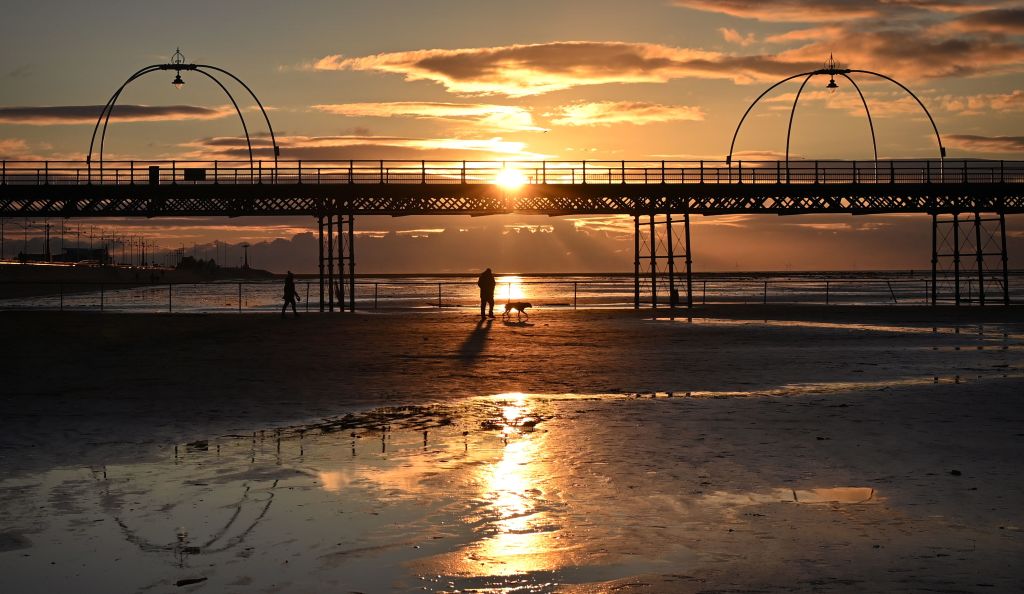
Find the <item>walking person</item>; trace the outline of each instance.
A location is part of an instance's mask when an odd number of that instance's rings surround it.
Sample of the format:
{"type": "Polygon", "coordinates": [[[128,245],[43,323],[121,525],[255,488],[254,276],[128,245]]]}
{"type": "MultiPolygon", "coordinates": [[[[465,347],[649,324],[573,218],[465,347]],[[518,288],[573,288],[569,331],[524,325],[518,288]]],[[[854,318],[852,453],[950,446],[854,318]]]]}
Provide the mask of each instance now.
{"type": "Polygon", "coordinates": [[[494,307],[494,294],[496,282],[493,273],[489,267],[479,277],[477,283],[480,289],[480,298],[481,302],[480,307],[481,319],[489,317],[493,319],[494,317],[493,311],[494,307]],[[485,315],[485,306],[490,306],[487,311],[487,315],[485,315]]]}
{"type": "Polygon", "coordinates": [[[295,287],[293,272],[288,271],[285,281],[284,288],[284,293],[283,297],[284,301],[281,312],[281,317],[284,318],[286,314],[287,307],[290,303],[295,317],[297,318],[298,316],[296,305],[296,301],[299,297],[295,287]]]}

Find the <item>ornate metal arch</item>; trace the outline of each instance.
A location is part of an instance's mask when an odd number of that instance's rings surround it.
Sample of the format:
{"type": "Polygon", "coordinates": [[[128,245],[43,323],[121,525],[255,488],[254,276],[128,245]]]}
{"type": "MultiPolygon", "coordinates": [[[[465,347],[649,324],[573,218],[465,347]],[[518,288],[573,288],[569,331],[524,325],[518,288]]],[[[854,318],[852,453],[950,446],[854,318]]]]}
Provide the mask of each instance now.
{"type": "Polygon", "coordinates": [[[790,159],[790,144],[792,127],[796,109],[801,95],[804,88],[811,78],[822,75],[827,75],[831,77],[829,88],[835,88],[834,76],[843,76],[853,85],[859,96],[863,105],[868,122],[871,135],[874,160],[878,160],[877,142],[871,112],[865,97],[860,88],[850,74],[860,73],[882,78],[898,86],[915,100],[929,120],[935,134],[939,151],[939,157],[940,161],[946,157],[946,151],[934,119],[922,101],[908,88],[898,81],[888,76],[872,71],[853,69],[839,68],[831,57],[823,69],[800,73],[788,77],[772,85],[758,96],[745,111],[734,132],[726,162],[731,164],[736,141],[740,130],[746,118],[760,100],[777,87],[796,78],[805,77],[798,90],[791,109],[787,128],[785,160],[787,165],[787,172],[790,159]]]}
{"type": "Polygon", "coordinates": [[[225,74],[242,86],[250,95],[260,109],[268,128],[272,144],[275,175],[280,150],[268,115],[263,104],[249,86],[231,72],[215,66],[202,64],[186,64],[180,51],[176,51],[170,63],[146,66],[136,71],[114,92],[100,113],[91,136],[87,160],[90,182],[92,170],[92,156],[95,148],[97,132],[100,136],[99,151],[99,170],[102,178],[104,158],[105,136],[113,110],[121,94],[128,85],[139,78],[153,72],[174,70],[176,74],[175,83],[181,82],[180,71],[196,71],[210,79],[225,93],[231,102],[240,120],[246,140],[250,164],[250,176],[255,168],[255,163],[251,139],[245,118],[236,100],[226,86],[213,74],[209,70],[225,74]]]}

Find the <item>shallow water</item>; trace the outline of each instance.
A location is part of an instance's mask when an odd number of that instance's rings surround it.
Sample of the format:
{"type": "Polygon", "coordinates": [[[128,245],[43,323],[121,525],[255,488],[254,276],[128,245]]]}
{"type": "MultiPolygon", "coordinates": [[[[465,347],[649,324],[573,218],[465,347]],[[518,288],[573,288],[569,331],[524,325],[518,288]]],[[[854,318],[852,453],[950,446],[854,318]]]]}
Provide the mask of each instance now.
{"type": "Polygon", "coordinates": [[[684,399],[654,398],[638,404],[635,396],[565,397],[507,394],[444,405],[377,410],[302,426],[177,445],[155,462],[87,468],[68,467],[0,483],[6,502],[1,523],[8,545],[0,554],[0,581],[18,591],[124,591],[166,587],[191,579],[205,591],[225,591],[248,584],[301,591],[314,585],[358,591],[443,591],[542,592],[573,584],[595,584],[646,574],[685,571],[698,557],[683,536],[708,514],[724,514],[747,505],[790,504],[863,505],[881,500],[873,486],[821,485],[768,485],[756,492],[723,492],[699,487],[707,481],[677,475],[673,457],[653,458],[626,435],[658,415],[678,413],[684,399]],[[617,442],[639,457],[632,468],[623,468],[617,442]]]}
{"type": "MultiPolygon", "coordinates": [[[[731,558],[729,539],[743,537],[764,543],[792,538],[791,527],[804,524],[808,543],[829,542],[841,548],[889,541],[876,533],[881,523],[907,524],[916,504],[877,471],[830,471],[836,456],[813,451],[787,456],[788,447],[764,449],[760,434],[726,427],[745,420],[717,419],[706,398],[663,393],[594,396],[503,394],[431,405],[376,409],[301,425],[169,446],[153,461],[92,467],[65,466],[36,475],[0,481],[0,584],[5,592],[55,592],[167,591],[177,585],[197,591],[386,591],[493,592],[609,591],[647,576],[689,576],[699,564],[731,558]],[[700,410],[709,415],[703,427],[685,421],[700,410]],[[820,535],[822,521],[829,525],[827,538],[820,535]]],[[[814,403],[769,398],[766,413],[814,403]]],[[[774,424],[773,439],[800,439],[783,424],[774,424]]],[[[944,520],[920,519],[926,529],[945,529],[944,520]]],[[[794,386],[784,393],[799,397],[802,388],[794,386]]]]}

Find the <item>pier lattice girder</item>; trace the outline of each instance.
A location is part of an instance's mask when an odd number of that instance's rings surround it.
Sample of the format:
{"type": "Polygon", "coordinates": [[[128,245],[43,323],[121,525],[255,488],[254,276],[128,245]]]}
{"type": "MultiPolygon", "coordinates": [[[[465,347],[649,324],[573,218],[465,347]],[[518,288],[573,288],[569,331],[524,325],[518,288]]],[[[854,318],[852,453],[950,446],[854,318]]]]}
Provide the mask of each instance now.
{"type": "Polygon", "coordinates": [[[679,213],[706,215],[749,213],[789,215],[820,213],[845,213],[850,214],[987,212],[1024,213],[1024,184],[827,184],[815,185],[797,184],[757,185],[726,184],[530,185],[514,192],[492,185],[396,185],[257,185],[235,186],[206,185],[116,186],[0,186],[0,217],[250,216],[319,215],[331,211],[362,215],[490,215],[511,213],[553,215],[679,213]]]}

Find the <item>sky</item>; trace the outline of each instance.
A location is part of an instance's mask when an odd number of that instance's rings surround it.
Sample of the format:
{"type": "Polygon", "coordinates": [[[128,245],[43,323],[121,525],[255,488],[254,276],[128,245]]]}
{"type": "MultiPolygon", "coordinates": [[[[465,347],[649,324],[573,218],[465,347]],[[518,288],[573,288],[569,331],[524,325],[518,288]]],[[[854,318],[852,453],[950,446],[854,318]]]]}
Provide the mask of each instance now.
{"type": "MultiPolygon", "coordinates": [[[[0,158],[84,160],[95,118],[111,93],[140,66],[166,62],[179,46],[187,61],[221,66],[243,79],[267,106],[285,159],[722,160],[743,110],[768,86],[792,74],[820,68],[831,53],[843,67],[875,71],[897,79],[915,92],[933,114],[951,158],[1020,159],[1024,153],[1024,2],[942,0],[689,0],[464,2],[460,0],[359,2],[231,0],[196,2],[10,0],[0,25],[0,158]]],[[[632,222],[624,217],[358,217],[356,223],[360,272],[465,272],[489,266],[516,272],[623,271],[632,269],[632,222]]],[[[737,215],[694,219],[694,270],[906,269],[927,267],[930,256],[930,222],[927,216],[809,216],[794,218],[737,215]]],[[[211,82],[187,71],[180,91],[170,85],[173,73],[157,72],[131,83],[119,100],[105,148],[105,159],[240,159],[245,155],[240,122],[223,93],[211,82]]],[[[275,270],[313,271],[316,267],[313,219],[306,217],[84,221],[124,234],[142,234],[163,247],[250,242],[258,263],[275,270]]],[[[871,159],[870,134],[859,97],[844,79],[835,95],[826,92],[827,77],[816,77],[804,90],[794,122],[791,154],[797,159],[871,159]]],[[[890,82],[862,75],[857,77],[874,116],[880,158],[937,157],[933,129],[914,100],[890,82]]],[[[797,80],[777,88],[752,112],[737,138],[737,157],[776,160],[782,153],[797,80]]],[[[231,86],[261,147],[267,130],[253,104],[231,86]]],[[[1024,247],[1024,221],[1008,218],[1011,267],[1024,247]]],[[[6,232],[20,238],[25,231],[9,220],[6,232]]]]}

